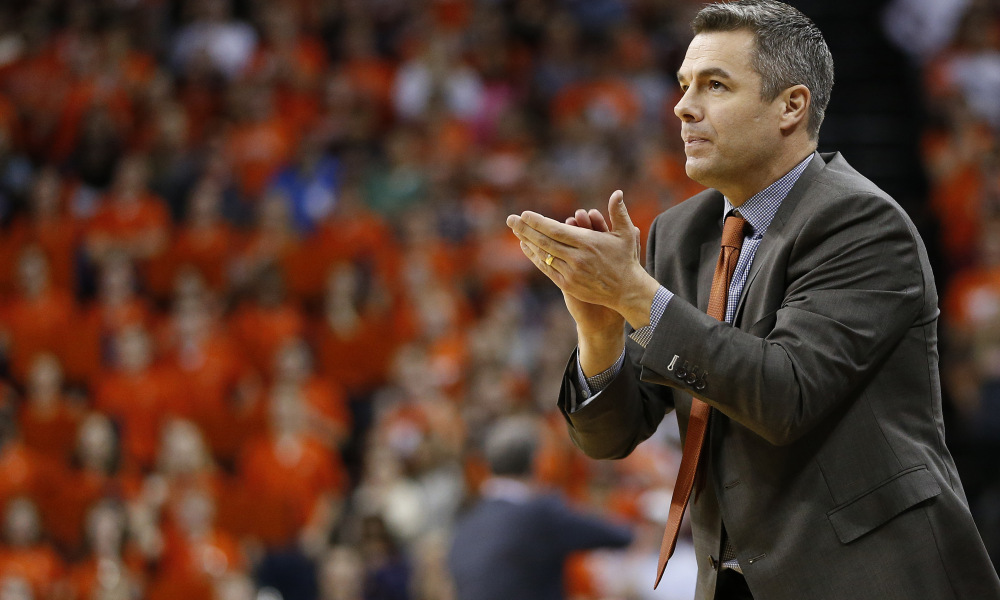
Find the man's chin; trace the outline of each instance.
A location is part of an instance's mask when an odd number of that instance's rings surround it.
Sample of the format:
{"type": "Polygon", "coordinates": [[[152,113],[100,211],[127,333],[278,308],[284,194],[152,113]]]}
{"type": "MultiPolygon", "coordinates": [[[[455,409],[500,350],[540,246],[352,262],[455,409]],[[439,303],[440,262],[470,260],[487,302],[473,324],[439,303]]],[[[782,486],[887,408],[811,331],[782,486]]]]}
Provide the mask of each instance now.
{"type": "Polygon", "coordinates": [[[685,169],[687,176],[694,181],[703,185],[709,187],[706,181],[711,180],[712,167],[709,161],[702,157],[692,157],[690,156],[686,158],[685,169]]]}

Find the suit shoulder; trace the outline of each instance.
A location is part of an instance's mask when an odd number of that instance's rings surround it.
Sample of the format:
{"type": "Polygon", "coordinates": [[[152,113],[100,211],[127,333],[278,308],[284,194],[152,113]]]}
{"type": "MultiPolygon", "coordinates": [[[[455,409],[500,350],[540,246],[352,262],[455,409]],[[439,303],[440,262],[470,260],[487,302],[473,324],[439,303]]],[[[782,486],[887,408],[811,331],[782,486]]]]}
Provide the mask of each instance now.
{"type": "Polygon", "coordinates": [[[882,215],[884,226],[893,223],[897,226],[903,226],[916,236],[916,229],[906,212],[891,196],[866,177],[852,167],[838,152],[827,163],[825,168],[817,175],[812,183],[817,187],[816,192],[805,195],[814,203],[814,220],[822,220],[831,218],[852,220],[864,216],[870,219],[876,214],[882,215]]]}
{"type": "Polygon", "coordinates": [[[659,214],[654,221],[653,230],[667,226],[688,230],[694,223],[718,221],[722,216],[722,195],[714,189],[707,189],[675,205],[659,214]]]}

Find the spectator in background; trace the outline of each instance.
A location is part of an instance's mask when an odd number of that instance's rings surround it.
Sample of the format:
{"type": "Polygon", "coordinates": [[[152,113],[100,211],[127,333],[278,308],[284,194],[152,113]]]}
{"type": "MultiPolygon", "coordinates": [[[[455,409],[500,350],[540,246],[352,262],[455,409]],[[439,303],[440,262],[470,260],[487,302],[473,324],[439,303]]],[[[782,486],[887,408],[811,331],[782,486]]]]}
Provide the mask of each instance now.
{"type": "Polygon", "coordinates": [[[413,597],[410,591],[410,584],[412,573],[412,565],[408,556],[403,550],[398,540],[392,533],[379,515],[371,514],[363,517],[361,521],[361,536],[357,543],[360,550],[364,572],[363,599],[368,600],[409,600],[413,597]]]}
{"type": "Polygon", "coordinates": [[[248,64],[257,45],[257,34],[250,25],[232,17],[230,0],[200,0],[185,2],[185,7],[189,12],[191,21],[178,31],[173,43],[173,64],[180,73],[195,70],[203,70],[216,73],[230,80],[236,78],[248,64]]]}
{"type": "Polygon", "coordinates": [[[83,417],[80,402],[75,402],[64,394],[64,382],[62,369],[59,359],[52,353],[40,353],[35,355],[29,370],[25,390],[26,401],[22,406],[20,412],[20,430],[25,444],[40,453],[59,463],[65,464],[71,456],[74,443],[74,436],[83,417]]]}
{"type": "Polygon", "coordinates": [[[59,597],[60,588],[63,584],[61,580],[65,565],[54,549],[44,543],[40,517],[36,503],[25,497],[18,497],[7,502],[4,510],[3,533],[4,548],[0,548],[0,580],[11,577],[21,577],[30,584],[35,598],[42,600],[54,600],[59,597]]]}
{"type": "Polygon", "coordinates": [[[52,485],[59,491],[43,498],[40,502],[48,532],[58,548],[74,556],[84,548],[84,537],[87,530],[87,516],[94,505],[105,499],[122,503],[133,500],[139,495],[142,483],[140,474],[132,467],[123,468],[120,443],[112,421],[99,412],[92,412],[82,420],[74,438],[74,455],[69,468],[59,473],[52,485]]]}
{"type": "Polygon", "coordinates": [[[99,264],[115,251],[123,253],[138,264],[142,264],[161,253],[166,247],[168,240],[170,220],[164,201],[151,193],[148,188],[149,169],[147,157],[139,155],[130,155],[121,160],[109,193],[104,197],[89,223],[85,237],[85,242],[90,260],[99,264]]]}
{"type": "Polygon", "coordinates": [[[125,252],[111,251],[98,266],[96,298],[81,310],[78,318],[70,328],[72,342],[66,344],[65,353],[67,375],[72,381],[93,385],[103,371],[112,367],[115,357],[113,349],[115,336],[125,328],[131,326],[150,327],[154,314],[151,299],[141,293],[135,264],[125,252]]]}
{"type": "Polygon", "coordinates": [[[76,247],[79,243],[80,225],[64,208],[63,181],[57,170],[51,166],[44,166],[36,173],[27,196],[26,211],[17,216],[11,223],[6,236],[0,244],[0,271],[4,288],[12,286],[17,255],[27,246],[38,245],[49,259],[52,284],[58,289],[69,290],[74,289],[75,279],[74,266],[76,247]]]}
{"type": "Polygon", "coordinates": [[[481,487],[482,499],[457,523],[448,561],[455,583],[458,600],[558,599],[565,597],[563,574],[567,558],[573,552],[604,547],[626,547],[632,540],[632,534],[625,528],[579,512],[557,497],[541,493],[532,485],[532,474],[538,440],[538,426],[528,418],[511,418],[499,422],[489,431],[484,444],[484,451],[492,476],[481,487]]]}
{"type": "Polygon", "coordinates": [[[85,527],[87,543],[87,554],[84,560],[71,569],[70,580],[73,597],[82,599],[93,598],[132,598],[141,592],[143,582],[144,559],[128,541],[127,516],[124,506],[113,500],[101,500],[93,505],[87,515],[85,527]]]}
{"type": "Polygon", "coordinates": [[[24,382],[35,355],[41,352],[51,352],[62,356],[66,346],[65,332],[70,328],[77,311],[69,290],[59,289],[51,284],[48,258],[38,246],[28,246],[22,250],[17,262],[18,293],[11,298],[0,314],[0,345],[8,362],[10,372],[18,382],[24,382]]]}
{"type": "Polygon", "coordinates": [[[341,177],[339,160],[324,151],[321,138],[317,132],[307,131],[302,136],[295,161],[278,172],[272,185],[288,202],[292,220],[296,229],[302,234],[310,233],[315,230],[317,224],[325,220],[335,208],[341,177]]]}
{"type": "Polygon", "coordinates": [[[364,567],[359,551],[351,546],[335,546],[323,557],[319,566],[319,582],[320,600],[364,600],[363,592],[364,588],[364,567]]]}
{"type": "Polygon", "coordinates": [[[102,374],[95,383],[94,407],[110,416],[120,428],[125,459],[129,463],[133,463],[143,470],[148,471],[153,468],[162,424],[170,416],[184,416],[187,412],[184,402],[190,399],[177,397],[176,382],[168,379],[162,369],[154,365],[154,353],[153,342],[147,330],[141,325],[130,325],[120,330],[113,338],[114,356],[114,368],[102,374]]]}
{"type": "Polygon", "coordinates": [[[945,328],[952,353],[945,362],[945,382],[949,389],[964,431],[969,438],[985,441],[1000,437],[1000,214],[981,223],[982,233],[978,246],[980,262],[957,273],[942,303],[947,318],[945,328]]]}
{"type": "Polygon", "coordinates": [[[466,120],[473,120],[483,108],[483,84],[479,73],[463,63],[458,44],[460,38],[453,36],[430,36],[421,40],[421,51],[417,56],[403,64],[397,72],[393,92],[393,101],[397,114],[408,120],[420,120],[432,104],[442,101],[449,113],[466,120]]]}

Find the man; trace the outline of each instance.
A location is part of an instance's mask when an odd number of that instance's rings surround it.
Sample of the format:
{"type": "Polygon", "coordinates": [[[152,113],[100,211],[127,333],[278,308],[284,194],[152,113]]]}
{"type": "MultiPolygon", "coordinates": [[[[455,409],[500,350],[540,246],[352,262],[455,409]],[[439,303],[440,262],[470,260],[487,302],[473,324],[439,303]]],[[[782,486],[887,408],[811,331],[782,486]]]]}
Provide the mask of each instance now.
{"type": "MultiPolygon", "coordinates": [[[[816,154],[817,136],[833,82],[833,61],[820,31],[799,11],[773,0],[752,0],[705,6],[692,22],[695,35],[677,75],[683,95],[675,108],[685,145],[687,175],[710,188],[657,217],[648,239],[647,272],[639,266],[637,235],[618,191],[609,200],[609,224],[598,210],[579,211],[564,224],[531,212],[507,218],[527,257],[561,288],[578,330],[579,346],[567,370],[559,401],[575,443],[594,458],[620,458],[653,433],[667,410],[675,409],[685,441],[684,461],[672,504],[671,525],[676,525],[688,499],[699,566],[697,598],[779,600],[960,598],[980,600],[1000,598],[1000,584],[970,515],[958,474],[944,441],[936,338],[937,296],[925,249],[911,221],[892,199],[849,166],[840,153],[816,154]]],[[[665,533],[659,576],[672,550],[675,531],[665,533]]]]}
{"type": "Polygon", "coordinates": [[[532,420],[508,417],[490,429],[485,442],[485,455],[493,476],[483,484],[483,498],[458,522],[448,557],[448,565],[454,579],[458,600],[558,600],[564,597],[564,561],[573,552],[604,547],[625,547],[631,542],[632,536],[628,529],[575,511],[567,506],[558,496],[538,493],[532,486],[532,473],[539,432],[532,420]]]}

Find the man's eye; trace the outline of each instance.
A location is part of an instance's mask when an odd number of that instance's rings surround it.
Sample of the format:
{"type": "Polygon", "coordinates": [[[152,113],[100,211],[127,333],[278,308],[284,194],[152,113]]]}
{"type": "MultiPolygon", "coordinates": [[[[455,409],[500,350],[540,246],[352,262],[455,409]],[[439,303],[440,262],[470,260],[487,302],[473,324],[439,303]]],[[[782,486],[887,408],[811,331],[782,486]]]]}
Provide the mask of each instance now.
{"type": "Polygon", "coordinates": [[[725,89],[725,87],[722,83],[718,81],[712,80],[709,85],[711,90],[718,90],[725,89]]]}

